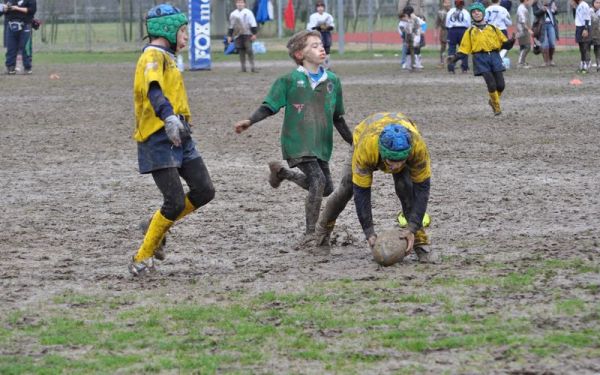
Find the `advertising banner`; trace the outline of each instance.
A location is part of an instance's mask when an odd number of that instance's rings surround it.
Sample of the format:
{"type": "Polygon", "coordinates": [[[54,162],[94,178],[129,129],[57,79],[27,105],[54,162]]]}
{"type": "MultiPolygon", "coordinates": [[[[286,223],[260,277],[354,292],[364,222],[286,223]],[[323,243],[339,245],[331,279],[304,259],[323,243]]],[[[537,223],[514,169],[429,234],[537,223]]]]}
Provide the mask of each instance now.
{"type": "Polygon", "coordinates": [[[190,70],[211,70],[211,52],[210,47],[211,43],[210,36],[211,5],[210,4],[211,0],[189,0],[189,36],[190,40],[189,53],[189,64],[190,70]]]}

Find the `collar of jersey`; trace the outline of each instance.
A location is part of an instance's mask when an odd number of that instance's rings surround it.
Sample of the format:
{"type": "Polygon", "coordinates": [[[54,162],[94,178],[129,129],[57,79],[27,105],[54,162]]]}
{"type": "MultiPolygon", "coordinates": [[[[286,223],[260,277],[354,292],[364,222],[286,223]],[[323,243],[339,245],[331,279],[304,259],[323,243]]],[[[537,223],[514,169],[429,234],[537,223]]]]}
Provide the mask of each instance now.
{"type": "MultiPolygon", "coordinates": [[[[297,71],[305,75],[311,86],[313,90],[322,82],[326,81],[328,78],[327,72],[325,71],[324,70],[323,74],[318,81],[314,81],[310,78],[310,74],[309,73],[302,65],[298,66],[297,71]]],[[[320,65],[319,69],[324,69],[320,65]]]]}
{"type": "Polygon", "coordinates": [[[175,56],[175,54],[170,48],[166,48],[161,46],[148,44],[143,49],[144,52],[149,49],[156,49],[166,53],[172,57],[173,59],[177,58],[175,56]]]}

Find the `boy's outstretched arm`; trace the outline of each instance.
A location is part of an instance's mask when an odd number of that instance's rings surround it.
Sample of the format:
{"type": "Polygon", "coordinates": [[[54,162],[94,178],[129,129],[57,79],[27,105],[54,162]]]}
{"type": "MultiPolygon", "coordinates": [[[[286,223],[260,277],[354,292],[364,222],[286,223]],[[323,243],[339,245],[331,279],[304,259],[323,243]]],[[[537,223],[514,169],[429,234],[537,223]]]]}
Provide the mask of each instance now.
{"type": "Polygon", "coordinates": [[[341,136],[348,144],[352,145],[353,141],[353,138],[352,133],[346,123],[345,120],[342,115],[338,115],[334,114],[333,123],[335,127],[341,136]]]}
{"type": "Polygon", "coordinates": [[[261,105],[252,115],[249,119],[238,121],[235,125],[235,132],[239,134],[248,129],[251,125],[264,119],[276,113],[269,108],[269,107],[265,105],[261,105]]]}

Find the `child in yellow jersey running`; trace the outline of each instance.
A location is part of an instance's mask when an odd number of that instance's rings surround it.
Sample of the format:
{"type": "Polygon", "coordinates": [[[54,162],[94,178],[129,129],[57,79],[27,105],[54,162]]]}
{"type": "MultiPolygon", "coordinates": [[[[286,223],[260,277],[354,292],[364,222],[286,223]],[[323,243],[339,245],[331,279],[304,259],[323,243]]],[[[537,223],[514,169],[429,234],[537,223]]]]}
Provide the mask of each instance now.
{"type": "Polygon", "coordinates": [[[433,252],[428,246],[429,242],[423,226],[430,192],[431,163],[427,147],[415,124],[402,113],[386,112],[372,114],[356,126],[353,135],[353,148],[346,159],[341,183],[329,198],[318,222],[316,233],[317,246],[325,251],[329,246],[329,238],[336,221],[353,195],[358,217],[369,246],[374,247],[377,236],[373,225],[371,201],[371,190],[373,174],[376,170],[392,174],[396,194],[401,203],[403,215],[407,220],[407,226],[402,232],[408,243],[408,251],[414,250],[420,262],[435,262],[433,252]]]}
{"type": "Polygon", "coordinates": [[[191,137],[189,104],[181,73],[177,67],[175,54],[186,47],[188,41],[187,24],[187,17],[176,8],[167,4],[161,4],[150,9],[147,15],[146,24],[150,42],[145,48],[137,63],[134,82],[134,106],[136,125],[134,138],[137,142],[139,170],[142,174],[151,173],[154,180],[164,199],[162,207],[154,213],[147,227],[143,242],[129,265],[129,271],[135,276],[146,273],[154,267],[154,259],[163,260],[165,255],[163,249],[166,232],[177,221],[212,200],[214,196],[214,188],[207,169],[191,137]],[[180,177],[185,180],[190,189],[186,196],[180,177]]]}
{"type": "Polygon", "coordinates": [[[505,87],[505,83],[503,75],[504,68],[499,51],[502,49],[510,50],[514,44],[514,35],[509,39],[496,27],[490,24],[487,24],[484,18],[485,8],[482,3],[474,3],[469,8],[470,13],[473,24],[463,35],[457,55],[454,58],[454,62],[468,54],[472,54],[473,58],[474,76],[483,76],[487,86],[490,98],[489,103],[492,108],[495,115],[501,115],[500,97],[505,87]]]}
{"type": "Polygon", "coordinates": [[[238,134],[248,129],[251,125],[277,113],[280,109],[286,107],[281,133],[281,144],[283,157],[291,168],[298,168],[300,172],[285,167],[279,162],[269,162],[270,173],[269,182],[273,188],[277,188],[283,180],[290,180],[309,192],[305,202],[306,227],[305,234],[296,248],[302,248],[314,239],[315,226],[318,219],[323,196],[328,196],[333,190],[329,164],[333,146],[333,128],[335,127],[345,141],[352,144],[352,135],[343,118],[344,110],[342,92],[340,81],[333,72],[324,69],[322,65],[327,56],[319,32],[305,30],[297,33],[289,40],[287,46],[289,54],[298,66],[293,71],[278,78],[274,83],[262,104],[249,119],[238,121],[235,125],[235,130],[238,134]]]}

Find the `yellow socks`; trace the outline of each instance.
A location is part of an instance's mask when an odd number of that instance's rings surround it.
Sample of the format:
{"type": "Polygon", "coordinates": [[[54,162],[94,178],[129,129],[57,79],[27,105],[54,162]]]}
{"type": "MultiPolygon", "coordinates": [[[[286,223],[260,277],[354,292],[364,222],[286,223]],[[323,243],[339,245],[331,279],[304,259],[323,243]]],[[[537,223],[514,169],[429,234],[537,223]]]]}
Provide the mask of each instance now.
{"type": "Polygon", "coordinates": [[[500,93],[497,91],[496,91],[488,93],[490,98],[489,103],[492,108],[495,115],[499,115],[501,113],[500,102],[500,93]]]}
{"type": "Polygon", "coordinates": [[[414,246],[421,245],[425,245],[429,244],[428,237],[426,233],[423,228],[422,228],[416,231],[415,234],[414,246]]]}
{"type": "Polygon", "coordinates": [[[159,209],[153,216],[146,233],[143,242],[134,258],[135,262],[142,262],[153,256],[155,251],[159,246],[165,234],[172,225],[173,225],[174,221],[169,220],[163,216],[159,209]]]}
{"type": "Polygon", "coordinates": [[[178,216],[175,221],[178,221],[189,214],[197,209],[198,208],[194,206],[189,199],[187,195],[185,197],[185,206],[183,210],[178,216]]]}

